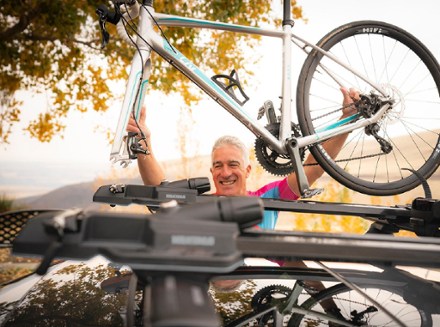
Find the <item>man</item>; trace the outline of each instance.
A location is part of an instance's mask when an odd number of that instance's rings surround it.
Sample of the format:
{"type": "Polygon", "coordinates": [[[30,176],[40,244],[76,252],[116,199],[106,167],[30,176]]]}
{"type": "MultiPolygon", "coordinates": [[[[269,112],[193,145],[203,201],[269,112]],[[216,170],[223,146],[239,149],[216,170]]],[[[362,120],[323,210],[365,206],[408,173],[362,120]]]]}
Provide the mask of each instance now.
{"type": "MultiPolygon", "coordinates": [[[[213,146],[211,156],[212,164],[210,170],[215,188],[215,195],[230,196],[257,196],[265,198],[275,198],[289,200],[295,200],[299,198],[299,192],[296,174],[293,172],[283,179],[267,184],[256,191],[247,191],[247,179],[250,175],[251,167],[247,148],[237,137],[225,136],[218,139],[213,146]]],[[[158,185],[165,179],[165,175],[150,146],[151,133],[145,123],[145,108],[142,109],[138,123],[131,116],[127,126],[127,132],[140,133],[141,128],[148,145],[149,154],[138,156],[138,165],[140,174],[145,185],[158,185]]],[[[343,99],[343,107],[341,119],[351,115],[356,112],[354,106],[350,106],[359,96],[358,92],[354,89],[341,88],[343,99]]],[[[336,157],[345,142],[348,134],[344,134],[328,140],[323,143],[323,147],[332,158],[336,157]]],[[[210,282],[214,289],[221,292],[229,292],[238,288],[241,284],[242,280],[217,280],[210,282]]],[[[303,167],[310,186],[323,174],[323,169],[318,165],[310,165],[303,167]]],[[[265,211],[263,220],[259,227],[265,229],[274,229],[278,216],[278,211],[265,211]]],[[[339,310],[331,299],[321,303],[326,312],[341,318],[339,310]]],[[[302,261],[296,262],[278,262],[285,267],[307,267],[302,261]]],[[[307,285],[318,290],[324,289],[324,285],[318,281],[308,281],[307,285]]],[[[305,161],[305,165],[316,162],[310,154],[305,161]]],[[[145,149],[145,142],[140,143],[145,149]]]]}
{"type": "MultiPolygon", "coordinates": [[[[247,191],[247,179],[250,175],[251,167],[247,148],[237,137],[225,136],[218,139],[213,147],[211,156],[212,162],[210,170],[214,184],[216,195],[231,196],[257,196],[265,198],[276,198],[290,200],[295,200],[299,198],[299,191],[296,175],[294,171],[285,178],[268,184],[256,191],[247,191]]],[[[145,185],[158,185],[165,179],[165,175],[151,148],[151,133],[145,123],[145,108],[143,108],[138,123],[131,116],[127,126],[127,131],[138,133],[142,130],[149,148],[150,154],[146,155],[140,154],[137,159],[140,174],[145,185]]],[[[343,107],[341,119],[355,113],[354,106],[350,106],[359,96],[356,90],[341,88],[343,99],[343,107]]],[[[348,134],[344,134],[325,141],[322,145],[333,159],[339,153],[346,139],[348,134]]],[[[305,173],[310,186],[323,174],[323,169],[318,165],[309,165],[304,167],[305,173]]],[[[275,211],[266,211],[262,222],[259,226],[265,229],[274,229],[279,213],[275,211]]],[[[305,165],[316,162],[310,154],[305,161],[305,165]]],[[[145,147],[144,141],[140,144],[145,147]]]]}

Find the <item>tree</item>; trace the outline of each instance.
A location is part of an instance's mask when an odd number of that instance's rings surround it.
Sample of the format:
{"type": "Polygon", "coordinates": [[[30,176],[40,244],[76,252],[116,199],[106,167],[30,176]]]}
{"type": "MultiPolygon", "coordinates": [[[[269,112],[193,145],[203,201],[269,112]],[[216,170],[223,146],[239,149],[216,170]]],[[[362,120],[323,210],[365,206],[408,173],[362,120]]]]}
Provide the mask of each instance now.
{"type": "Polygon", "coordinates": [[[127,294],[123,292],[108,293],[100,287],[102,281],[115,276],[115,269],[102,264],[95,267],[82,263],[78,264],[71,264],[57,271],[49,278],[42,279],[28,292],[23,300],[16,303],[0,302],[0,315],[8,315],[8,320],[3,322],[5,326],[33,326],[37,327],[54,326],[124,326],[120,310],[126,306],[127,294]]]}
{"type": "MultiPolygon", "coordinates": [[[[20,120],[22,103],[17,98],[18,91],[47,92],[49,98],[47,111],[34,119],[25,130],[42,142],[49,142],[55,134],[61,133],[64,127],[67,113],[71,110],[86,112],[90,110],[106,111],[113,100],[121,96],[121,92],[112,87],[110,82],[125,81],[127,74],[126,70],[134,50],[126,45],[117,35],[113,26],[107,25],[111,37],[110,42],[105,49],[100,50],[101,36],[95,11],[104,0],[53,1],[49,0],[4,0],[0,4],[0,143],[7,143],[13,124],[20,120]]],[[[174,44],[178,44],[180,51],[190,59],[204,68],[223,73],[242,63],[246,49],[255,46],[258,40],[254,37],[231,33],[212,32],[209,38],[199,30],[175,28],[164,28],[167,38],[174,44]]],[[[156,11],[255,26],[267,23],[281,23],[269,15],[271,2],[263,0],[244,0],[225,1],[217,0],[173,1],[155,0],[156,11]]],[[[173,73],[168,64],[160,60],[155,60],[152,76],[151,87],[165,93],[176,92],[182,93],[186,104],[190,104],[199,98],[193,93],[185,77],[173,73]]],[[[293,13],[295,18],[301,17],[301,8],[293,1],[293,13]]]]}

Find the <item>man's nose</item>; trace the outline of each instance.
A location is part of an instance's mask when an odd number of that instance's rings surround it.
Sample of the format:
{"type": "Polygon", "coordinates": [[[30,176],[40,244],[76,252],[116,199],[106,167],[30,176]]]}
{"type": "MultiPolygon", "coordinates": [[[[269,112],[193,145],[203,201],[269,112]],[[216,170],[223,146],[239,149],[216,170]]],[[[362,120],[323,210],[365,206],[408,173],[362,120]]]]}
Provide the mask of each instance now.
{"type": "Polygon", "coordinates": [[[221,174],[223,177],[227,177],[231,175],[231,169],[226,165],[224,165],[221,170],[221,174]]]}

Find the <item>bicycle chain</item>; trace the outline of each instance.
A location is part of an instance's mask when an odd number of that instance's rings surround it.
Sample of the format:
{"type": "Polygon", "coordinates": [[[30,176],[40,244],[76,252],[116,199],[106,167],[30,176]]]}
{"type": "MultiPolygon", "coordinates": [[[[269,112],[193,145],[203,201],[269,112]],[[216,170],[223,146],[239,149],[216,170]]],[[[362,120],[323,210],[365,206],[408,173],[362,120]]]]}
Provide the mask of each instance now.
{"type": "Polygon", "coordinates": [[[359,100],[355,102],[341,107],[332,111],[329,112],[317,117],[313,118],[312,121],[318,119],[325,117],[342,110],[349,107],[350,106],[354,104],[355,106],[359,101],[359,100]]]}
{"type": "MultiPolygon", "coordinates": [[[[385,154],[386,153],[375,153],[377,154],[372,154],[359,157],[355,157],[351,158],[343,159],[334,160],[335,163],[344,162],[352,161],[357,160],[368,158],[376,157],[377,156],[381,156],[385,154]]],[[[317,163],[313,163],[309,164],[303,164],[303,166],[314,166],[319,164],[317,163]]]]}
{"type": "MultiPolygon", "coordinates": [[[[375,157],[378,156],[384,155],[384,153],[375,153],[377,154],[372,154],[359,157],[350,158],[344,159],[339,159],[334,161],[335,163],[352,161],[357,160],[375,157]]],[[[313,118],[312,121],[325,117],[349,107],[350,106],[354,104],[355,105],[361,100],[357,100],[357,101],[351,104],[346,105],[317,117],[313,118]]],[[[310,164],[303,164],[304,168],[306,166],[315,166],[319,164],[317,163],[312,163],[310,164]]],[[[316,145],[320,143],[315,143],[310,145],[306,148],[308,148],[316,145]]]]}
{"type": "Polygon", "coordinates": [[[335,294],[332,298],[332,299],[336,299],[340,302],[347,302],[355,304],[362,306],[367,306],[369,305],[364,302],[357,301],[352,299],[342,298],[341,298],[336,295],[335,294]]]}

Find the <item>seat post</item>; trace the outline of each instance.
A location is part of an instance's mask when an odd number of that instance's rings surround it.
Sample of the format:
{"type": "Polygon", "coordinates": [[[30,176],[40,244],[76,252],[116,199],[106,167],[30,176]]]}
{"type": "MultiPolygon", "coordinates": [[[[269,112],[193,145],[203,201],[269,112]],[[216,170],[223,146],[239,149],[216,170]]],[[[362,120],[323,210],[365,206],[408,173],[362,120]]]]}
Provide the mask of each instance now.
{"type": "Polygon", "coordinates": [[[290,0],[283,0],[283,19],[282,24],[283,26],[288,25],[293,26],[294,24],[294,22],[291,17],[291,5],[290,0]]]}

